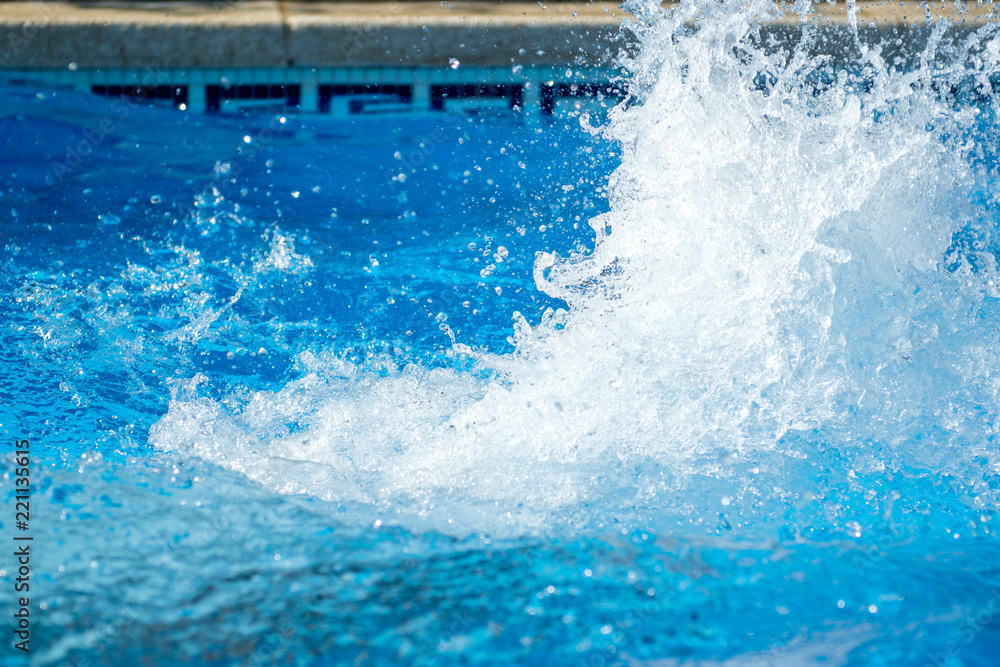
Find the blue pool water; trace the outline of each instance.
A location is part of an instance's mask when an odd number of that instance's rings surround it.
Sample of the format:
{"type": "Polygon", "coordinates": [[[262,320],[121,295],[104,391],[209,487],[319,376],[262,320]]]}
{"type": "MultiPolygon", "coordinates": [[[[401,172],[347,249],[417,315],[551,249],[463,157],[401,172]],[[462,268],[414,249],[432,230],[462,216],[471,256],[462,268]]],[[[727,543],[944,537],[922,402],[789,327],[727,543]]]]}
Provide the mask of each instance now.
{"type": "MultiPolygon", "coordinates": [[[[13,537],[12,442],[32,441],[32,662],[39,665],[514,664],[577,665],[995,665],[1000,654],[1000,450],[997,157],[999,128],[991,86],[1000,67],[991,27],[900,65],[860,42],[841,59],[758,50],[743,37],[767,2],[743,10],[697,2],[639,24],[640,55],[628,63],[634,97],[609,113],[587,108],[535,127],[507,112],[356,117],[349,122],[295,115],[191,116],[65,92],[2,90],[0,229],[3,234],[0,430],[4,439],[4,541],[13,537]],[[701,13],[697,30],[684,27],[685,12],[701,13]]],[[[13,598],[13,559],[0,562],[5,601],[13,598]]],[[[2,664],[26,664],[6,637],[2,664]]]]}

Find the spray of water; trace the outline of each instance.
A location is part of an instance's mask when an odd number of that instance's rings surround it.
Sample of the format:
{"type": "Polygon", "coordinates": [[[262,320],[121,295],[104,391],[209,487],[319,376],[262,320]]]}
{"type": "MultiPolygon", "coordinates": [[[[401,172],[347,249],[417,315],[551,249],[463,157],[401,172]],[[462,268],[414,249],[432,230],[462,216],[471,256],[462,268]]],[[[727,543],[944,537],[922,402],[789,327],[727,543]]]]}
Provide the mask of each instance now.
{"type": "MultiPolygon", "coordinates": [[[[826,32],[805,25],[780,44],[761,32],[761,18],[779,18],[782,10],[769,2],[684,2],[665,11],[656,3],[631,5],[639,48],[629,67],[631,93],[602,127],[583,126],[619,142],[623,158],[610,183],[610,212],[590,221],[597,237],[592,252],[568,257],[539,253],[534,276],[538,288],[568,305],[534,325],[514,313],[515,354],[477,357],[486,374],[408,366],[379,373],[310,351],[299,355],[301,378],[274,392],[264,390],[228,403],[198,395],[198,377],[179,390],[149,439],[158,448],[215,461],[281,493],[305,493],[349,507],[359,516],[454,531],[531,532],[561,524],[597,526],[628,514],[682,513],[705,490],[724,486],[743,501],[817,486],[816,468],[795,468],[807,458],[847,485],[860,476],[936,477],[948,471],[959,481],[961,501],[976,508],[1000,502],[1000,458],[996,450],[1000,381],[997,347],[993,179],[996,150],[991,81],[1000,71],[1000,44],[992,26],[961,36],[939,22],[908,61],[860,38],[856,27],[834,56],[822,54],[826,32]]],[[[796,12],[808,18],[809,3],[798,3],[796,12]]]]}

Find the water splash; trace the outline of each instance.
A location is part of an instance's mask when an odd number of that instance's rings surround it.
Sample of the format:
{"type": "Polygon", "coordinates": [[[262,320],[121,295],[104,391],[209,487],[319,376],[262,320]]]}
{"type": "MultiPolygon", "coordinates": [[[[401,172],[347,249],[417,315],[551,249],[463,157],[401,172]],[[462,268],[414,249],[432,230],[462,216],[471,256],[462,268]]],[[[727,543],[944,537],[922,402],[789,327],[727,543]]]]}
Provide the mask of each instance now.
{"type": "Polygon", "coordinates": [[[812,517],[818,530],[856,530],[870,493],[899,499],[899,488],[921,487],[913,506],[927,498],[923,479],[952,475],[961,502],[979,509],[1000,502],[1000,461],[996,449],[1000,379],[997,355],[994,175],[996,149],[992,83],[1000,65],[994,25],[952,41],[947,23],[934,26],[925,45],[905,63],[884,43],[865,44],[852,22],[853,47],[823,56],[824,31],[806,26],[782,44],[763,38],[759,19],[782,14],[773,3],[758,1],[735,5],[687,1],[666,11],[653,4],[631,5],[640,50],[629,62],[631,93],[599,130],[622,146],[622,163],[609,182],[611,211],[590,221],[596,236],[594,251],[565,257],[540,252],[534,270],[538,288],[568,304],[533,326],[515,312],[512,355],[476,354],[456,339],[455,354],[475,357],[477,371],[397,367],[388,358],[363,367],[334,356],[304,351],[296,358],[302,376],[282,388],[219,400],[199,395],[196,379],[178,391],[149,438],[159,449],[201,457],[240,472],[280,493],[307,493],[351,509],[351,515],[457,532],[543,532],[557,524],[596,529],[621,518],[698,516],[711,498],[725,497],[741,510],[744,525],[788,515],[791,497],[827,497],[833,505],[812,517]]]}

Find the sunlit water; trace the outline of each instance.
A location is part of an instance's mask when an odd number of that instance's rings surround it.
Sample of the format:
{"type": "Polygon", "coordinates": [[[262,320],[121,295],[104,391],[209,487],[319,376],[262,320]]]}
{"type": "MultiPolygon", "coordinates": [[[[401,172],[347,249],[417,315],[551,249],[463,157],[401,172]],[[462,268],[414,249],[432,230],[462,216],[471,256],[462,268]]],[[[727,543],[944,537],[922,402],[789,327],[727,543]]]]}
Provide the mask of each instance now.
{"type": "Polygon", "coordinates": [[[402,116],[340,121],[295,116],[199,117],[102,101],[64,92],[4,91],[0,355],[0,431],[35,443],[35,661],[39,664],[430,664],[993,665],[1000,650],[1000,561],[995,518],[1000,500],[1000,319],[996,262],[998,124],[992,87],[1000,70],[1000,41],[991,25],[970,36],[939,25],[928,46],[902,53],[846,35],[826,57],[822,32],[761,51],[753,17],[776,11],[766,2],[743,8],[689,2],[666,14],[635,5],[638,57],[624,63],[633,95],[609,113],[585,109],[535,128],[507,114],[402,116]],[[115,128],[66,158],[105,117],[115,128]]]}

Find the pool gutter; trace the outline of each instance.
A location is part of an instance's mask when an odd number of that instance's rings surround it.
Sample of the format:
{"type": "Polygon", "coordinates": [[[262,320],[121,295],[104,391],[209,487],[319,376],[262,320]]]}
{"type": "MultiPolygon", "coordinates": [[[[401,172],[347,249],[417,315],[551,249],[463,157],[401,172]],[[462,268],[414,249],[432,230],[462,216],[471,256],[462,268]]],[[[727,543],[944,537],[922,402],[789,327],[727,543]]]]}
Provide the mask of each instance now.
{"type": "MultiPolygon", "coordinates": [[[[563,84],[589,90],[613,77],[616,57],[632,47],[620,28],[627,15],[614,4],[511,2],[312,2],[281,0],[245,0],[128,2],[51,0],[47,2],[7,2],[0,5],[0,83],[42,83],[92,91],[128,86],[150,89],[165,86],[184,87],[184,101],[174,105],[196,111],[212,108],[213,85],[297,86],[296,103],[303,111],[322,111],[339,105],[324,105],[321,86],[330,86],[328,98],[365,86],[408,86],[407,101],[417,109],[435,106],[432,87],[474,85],[500,85],[513,106],[516,86],[521,103],[544,104],[542,86],[563,84]]],[[[861,34],[893,32],[923,40],[930,31],[928,20],[946,19],[959,31],[969,31],[995,18],[993,7],[973,2],[906,2],[857,2],[856,26],[861,34]]],[[[815,5],[809,20],[846,35],[852,22],[844,3],[815,5]]],[[[791,13],[764,22],[764,30],[781,39],[795,39],[800,19],[791,13]]]]}

